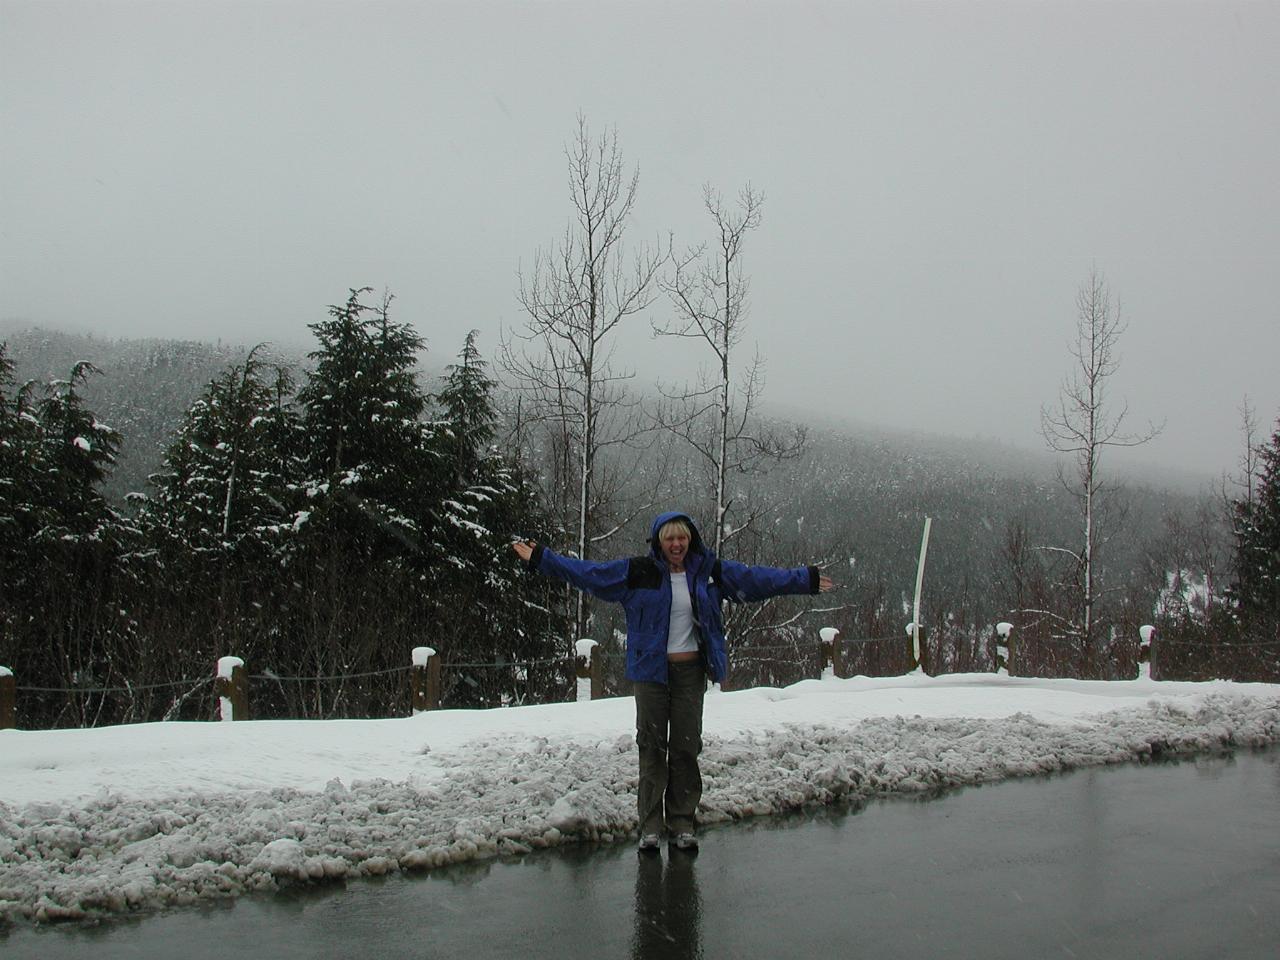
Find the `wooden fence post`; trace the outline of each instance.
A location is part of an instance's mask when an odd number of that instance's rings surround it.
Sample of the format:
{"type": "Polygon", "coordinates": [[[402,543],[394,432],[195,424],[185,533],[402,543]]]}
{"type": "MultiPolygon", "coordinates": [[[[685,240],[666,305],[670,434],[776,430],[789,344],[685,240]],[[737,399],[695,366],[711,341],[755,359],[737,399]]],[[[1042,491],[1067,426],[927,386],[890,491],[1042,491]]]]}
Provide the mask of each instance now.
{"type": "Polygon", "coordinates": [[[420,646],[412,649],[412,665],[410,674],[412,711],[414,715],[440,708],[440,659],[432,647],[420,646]]]}
{"type": "Polygon", "coordinates": [[[248,691],[248,679],[243,660],[232,655],[218,659],[215,680],[215,694],[219,699],[219,719],[224,722],[246,720],[250,718],[248,691]]]}
{"type": "Polygon", "coordinates": [[[598,653],[599,646],[596,641],[589,639],[579,639],[576,645],[576,658],[575,662],[577,682],[576,701],[581,702],[602,698],[602,680],[601,659],[598,653]]]}
{"type": "Polygon", "coordinates": [[[1007,622],[1000,622],[995,627],[997,636],[995,644],[995,674],[1007,676],[1012,672],[1014,647],[1012,635],[1013,625],[1007,622]]]}
{"type": "Polygon", "coordinates": [[[820,679],[842,678],[844,673],[839,629],[832,627],[825,627],[820,629],[819,633],[821,640],[821,664],[820,679]]]}
{"type": "Polygon", "coordinates": [[[1139,628],[1140,640],[1140,646],[1138,662],[1138,679],[1146,679],[1155,680],[1159,679],[1156,648],[1155,643],[1155,628],[1150,625],[1144,625],[1139,628]]]}
{"type": "Polygon", "coordinates": [[[0,666],[0,729],[14,729],[16,725],[16,681],[12,672],[9,668],[0,666]]]}

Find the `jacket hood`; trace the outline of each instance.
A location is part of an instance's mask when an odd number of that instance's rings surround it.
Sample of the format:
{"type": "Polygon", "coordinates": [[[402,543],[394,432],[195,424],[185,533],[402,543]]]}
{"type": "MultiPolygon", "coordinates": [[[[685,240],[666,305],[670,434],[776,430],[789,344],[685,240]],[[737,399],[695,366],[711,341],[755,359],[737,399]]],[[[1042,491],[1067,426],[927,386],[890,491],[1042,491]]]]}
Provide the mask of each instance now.
{"type": "Polygon", "coordinates": [[[689,549],[689,553],[707,553],[699,530],[696,524],[688,514],[676,511],[660,513],[652,522],[649,540],[651,551],[656,558],[662,559],[661,547],[658,538],[658,533],[662,526],[674,519],[683,519],[689,526],[692,533],[689,549]]]}

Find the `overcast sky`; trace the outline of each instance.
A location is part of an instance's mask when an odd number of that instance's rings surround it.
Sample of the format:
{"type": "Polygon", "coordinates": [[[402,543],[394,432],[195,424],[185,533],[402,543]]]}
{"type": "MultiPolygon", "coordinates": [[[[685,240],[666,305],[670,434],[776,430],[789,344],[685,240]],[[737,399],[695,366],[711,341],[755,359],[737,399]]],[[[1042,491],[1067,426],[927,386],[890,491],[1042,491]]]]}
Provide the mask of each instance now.
{"type": "MultiPolygon", "coordinates": [[[[767,400],[869,423],[1040,447],[1039,414],[1068,369],[1077,290],[1097,267],[1129,321],[1112,390],[1135,426],[1168,421],[1145,458],[1215,475],[1232,468],[1241,448],[1238,407],[1248,394],[1268,434],[1280,410],[1280,3],[678,2],[118,2],[0,1],[0,319],[120,335],[308,344],[306,327],[355,285],[393,290],[399,316],[427,336],[435,362],[451,360],[471,327],[491,355],[501,326],[520,326],[516,271],[561,234],[569,215],[564,148],[580,111],[597,133],[613,127],[641,182],[628,240],[635,247],[673,233],[678,247],[710,238],[700,190],[707,181],[732,196],[747,181],[766,195],[763,222],[745,247],[753,294],[746,346],[756,343],[768,366],[767,400]]],[[[644,383],[686,376],[699,359],[688,342],[653,342],[643,320],[621,342],[619,356],[644,383]]],[[[660,300],[651,319],[671,315],[660,300]]]]}

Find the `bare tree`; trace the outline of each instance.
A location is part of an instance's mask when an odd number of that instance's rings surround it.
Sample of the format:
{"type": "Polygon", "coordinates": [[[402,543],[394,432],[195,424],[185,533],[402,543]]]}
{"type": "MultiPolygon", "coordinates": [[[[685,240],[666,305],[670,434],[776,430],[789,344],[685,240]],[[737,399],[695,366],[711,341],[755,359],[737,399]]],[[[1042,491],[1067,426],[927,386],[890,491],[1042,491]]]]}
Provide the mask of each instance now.
{"type": "MultiPolygon", "coordinates": [[[[566,147],[572,216],[562,238],[552,248],[538,250],[531,276],[520,273],[519,297],[527,318],[523,330],[502,341],[499,360],[513,387],[525,400],[523,429],[540,426],[553,455],[552,507],[574,533],[579,557],[589,558],[593,544],[610,536],[622,526],[615,510],[622,472],[607,476],[601,473],[601,453],[609,448],[630,444],[641,430],[638,406],[628,396],[625,383],[634,374],[616,371],[610,363],[618,327],[652,303],[655,278],[665,258],[660,250],[645,248],[628,260],[622,241],[635,201],[639,172],[626,173],[615,130],[593,140],[584,117],[579,116],[576,135],[566,147]]],[[[583,595],[577,591],[576,623],[581,637],[587,620],[583,595]]]]}
{"type": "Polygon", "coordinates": [[[1099,589],[1096,561],[1100,541],[1098,527],[1101,499],[1107,490],[1100,467],[1101,456],[1108,447],[1131,447],[1143,444],[1157,436],[1161,428],[1150,423],[1144,432],[1130,434],[1123,429],[1129,408],[1123,402],[1117,409],[1110,401],[1108,390],[1119,365],[1118,342],[1126,327],[1118,306],[1113,310],[1105,279],[1095,269],[1078,292],[1076,334],[1069,350],[1076,362],[1060,388],[1057,404],[1041,409],[1041,431],[1050,448],[1074,459],[1074,473],[1060,469],[1060,480],[1079,504],[1084,528],[1078,549],[1052,548],[1069,559],[1072,570],[1072,616],[1066,629],[1080,640],[1084,654],[1093,652],[1099,589]]]}
{"type": "Polygon", "coordinates": [[[706,343],[715,359],[710,374],[704,369],[696,385],[671,392],[663,390],[665,401],[657,414],[662,425],[687,442],[709,474],[714,508],[713,549],[719,554],[727,541],[754,522],[759,512],[745,507],[743,519],[735,528],[728,515],[735,504],[729,481],[730,474],[748,474],[769,463],[799,456],[805,444],[805,429],[772,430],[759,423],[754,415],[764,383],[763,364],[758,352],[745,368],[740,382],[735,382],[735,350],[741,340],[747,314],[749,282],[742,269],[742,253],[747,233],[760,225],[764,198],[748,184],[739,193],[736,207],[727,207],[720,193],[707,184],[703,189],[703,202],[719,236],[712,244],[695,247],[675,261],[672,279],[661,283],[677,312],[674,321],[653,328],[657,335],[686,338],[706,343]]]}
{"type": "Polygon", "coordinates": [[[1222,497],[1225,511],[1229,516],[1233,511],[1233,503],[1238,499],[1242,499],[1243,503],[1251,508],[1255,499],[1255,486],[1257,479],[1260,449],[1259,436],[1259,425],[1255,408],[1246,393],[1238,410],[1240,417],[1240,428],[1243,446],[1238,462],[1239,474],[1231,477],[1224,476],[1222,486],[1222,497]],[[1230,492],[1229,485],[1233,485],[1241,489],[1242,497],[1238,498],[1230,492]]]}

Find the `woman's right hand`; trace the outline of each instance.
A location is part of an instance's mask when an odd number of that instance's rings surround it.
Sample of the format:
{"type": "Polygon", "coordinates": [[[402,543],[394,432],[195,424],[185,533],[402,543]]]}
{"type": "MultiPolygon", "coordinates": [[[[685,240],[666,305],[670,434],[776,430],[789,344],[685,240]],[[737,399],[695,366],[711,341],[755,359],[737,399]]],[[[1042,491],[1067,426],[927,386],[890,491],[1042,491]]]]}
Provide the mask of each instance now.
{"type": "Polygon", "coordinates": [[[536,542],[530,541],[519,540],[512,543],[512,547],[522,562],[527,563],[532,555],[536,542]]]}

